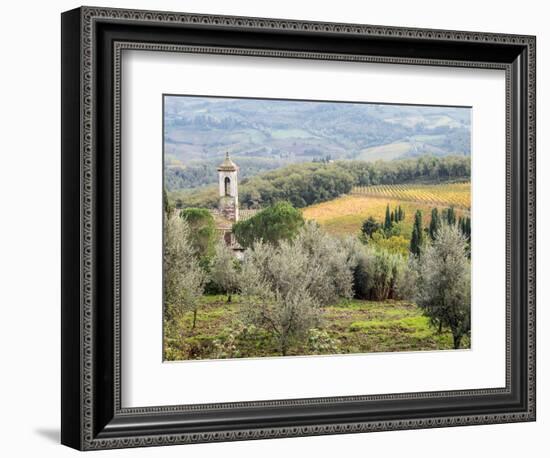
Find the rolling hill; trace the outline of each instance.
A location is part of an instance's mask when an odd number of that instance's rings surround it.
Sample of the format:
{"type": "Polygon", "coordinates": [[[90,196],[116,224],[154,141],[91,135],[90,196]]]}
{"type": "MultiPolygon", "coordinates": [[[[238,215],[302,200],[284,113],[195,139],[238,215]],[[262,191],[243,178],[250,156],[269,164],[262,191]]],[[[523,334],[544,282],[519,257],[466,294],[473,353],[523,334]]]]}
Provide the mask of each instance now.
{"type": "Polygon", "coordinates": [[[262,172],[295,163],[323,160],[339,160],[356,159],[366,161],[385,160],[429,154],[439,156],[470,154],[470,136],[471,112],[470,108],[356,103],[312,102],[282,100],[181,96],[166,96],[165,100],[164,125],[164,145],[167,188],[171,190],[202,186],[215,182],[217,165],[227,151],[241,168],[241,177],[246,178],[262,172]]]}

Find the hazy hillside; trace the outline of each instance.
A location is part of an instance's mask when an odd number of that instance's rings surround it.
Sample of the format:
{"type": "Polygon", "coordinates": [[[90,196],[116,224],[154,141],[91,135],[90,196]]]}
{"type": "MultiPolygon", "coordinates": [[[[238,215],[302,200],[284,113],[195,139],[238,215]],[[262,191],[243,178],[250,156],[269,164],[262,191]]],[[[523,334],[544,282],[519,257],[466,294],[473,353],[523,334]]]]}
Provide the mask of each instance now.
{"type": "Polygon", "coordinates": [[[328,159],[358,159],[366,161],[419,156],[425,154],[436,156],[470,155],[470,108],[461,108],[345,103],[284,101],[204,97],[166,96],[165,101],[165,140],[166,186],[171,190],[205,185],[216,181],[216,166],[228,150],[241,169],[241,178],[294,163],[328,159]]]}

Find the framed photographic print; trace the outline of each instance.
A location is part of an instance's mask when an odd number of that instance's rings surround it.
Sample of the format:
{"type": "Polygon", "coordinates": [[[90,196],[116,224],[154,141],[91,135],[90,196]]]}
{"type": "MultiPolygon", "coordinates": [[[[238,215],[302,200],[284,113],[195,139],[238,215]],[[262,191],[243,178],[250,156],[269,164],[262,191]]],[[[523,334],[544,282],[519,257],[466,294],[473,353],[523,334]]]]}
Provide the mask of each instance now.
{"type": "Polygon", "coordinates": [[[83,7],[62,14],[62,444],[83,450],[528,421],[535,420],[535,37],[527,36],[83,7]]]}

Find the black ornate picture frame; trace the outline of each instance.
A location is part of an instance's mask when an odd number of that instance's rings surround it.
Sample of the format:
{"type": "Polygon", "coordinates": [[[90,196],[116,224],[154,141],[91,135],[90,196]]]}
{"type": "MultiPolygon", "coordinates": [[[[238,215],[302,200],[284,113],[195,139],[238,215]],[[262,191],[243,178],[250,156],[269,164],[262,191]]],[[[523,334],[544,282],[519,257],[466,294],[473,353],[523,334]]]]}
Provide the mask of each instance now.
{"type": "Polygon", "coordinates": [[[535,419],[535,37],[528,36],[237,17],[82,7],[62,14],[62,444],[83,450],[409,429],[529,421],[535,419]],[[121,184],[120,141],[121,52],[126,49],[347,61],[499,69],[506,72],[506,387],[490,389],[245,402],[128,408],[121,406],[120,297],[121,184]]]}

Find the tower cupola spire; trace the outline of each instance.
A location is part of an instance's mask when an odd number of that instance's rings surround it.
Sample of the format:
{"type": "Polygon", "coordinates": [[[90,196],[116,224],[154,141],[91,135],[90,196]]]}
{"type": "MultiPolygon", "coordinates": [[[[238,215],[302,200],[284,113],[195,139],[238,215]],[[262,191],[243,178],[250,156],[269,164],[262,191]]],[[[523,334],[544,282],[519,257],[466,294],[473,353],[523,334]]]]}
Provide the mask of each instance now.
{"type": "Polygon", "coordinates": [[[238,221],[239,217],[238,210],[238,167],[231,159],[228,152],[226,152],[225,159],[217,168],[219,181],[219,186],[220,210],[226,218],[232,221],[238,221]]]}

